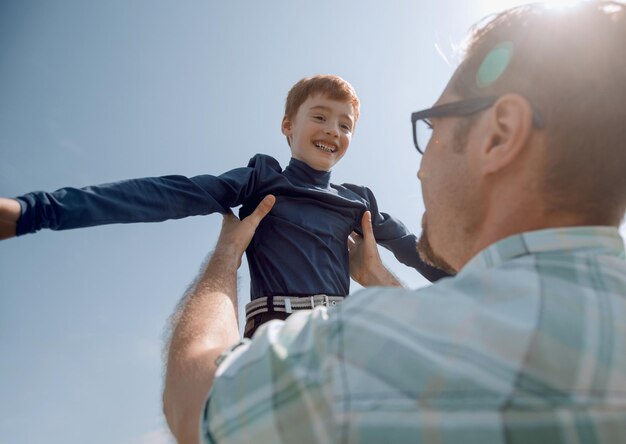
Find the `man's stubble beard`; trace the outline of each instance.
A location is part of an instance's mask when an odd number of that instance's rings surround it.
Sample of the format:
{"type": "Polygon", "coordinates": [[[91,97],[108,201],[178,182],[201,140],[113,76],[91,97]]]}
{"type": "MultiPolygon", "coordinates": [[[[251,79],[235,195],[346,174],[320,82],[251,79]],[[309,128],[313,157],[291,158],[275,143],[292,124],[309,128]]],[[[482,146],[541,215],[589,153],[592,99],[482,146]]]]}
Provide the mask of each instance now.
{"type": "Polygon", "coordinates": [[[455,275],[457,272],[451,265],[434,251],[429,240],[426,219],[424,218],[422,230],[422,233],[417,243],[417,251],[420,257],[426,264],[439,269],[451,275],[455,275]]]}

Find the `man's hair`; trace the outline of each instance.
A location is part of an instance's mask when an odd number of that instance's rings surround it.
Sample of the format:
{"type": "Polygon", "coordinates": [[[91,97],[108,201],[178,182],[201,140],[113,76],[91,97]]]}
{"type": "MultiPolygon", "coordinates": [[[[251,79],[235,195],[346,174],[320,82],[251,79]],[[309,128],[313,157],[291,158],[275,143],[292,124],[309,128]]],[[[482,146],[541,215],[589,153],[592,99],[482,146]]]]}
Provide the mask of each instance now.
{"type": "Polygon", "coordinates": [[[358,119],[360,102],[353,87],[345,80],[340,77],[333,75],[315,75],[315,76],[303,78],[294,85],[288,93],[285,105],[285,115],[289,120],[293,120],[300,106],[310,97],[316,95],[323,95],[330,99],[350,103],[353,107],[355,123],[358,119]]]}
{"type": "Polygon", "coordinates": [[[469,41],[464,59],[451,82],[451,91],[462,97],[497,95],[509,92],[522,94],[545,119],[546,159],[543,187],[549,207],[556,211],[571,211],[587,213],[601,223],[608,221],[619,223],[626,209],[626,4],[612,1],[590,1],[563,8],[551,8],[541,4],[526,5],[508,10],[475,27],[469,41]]]}

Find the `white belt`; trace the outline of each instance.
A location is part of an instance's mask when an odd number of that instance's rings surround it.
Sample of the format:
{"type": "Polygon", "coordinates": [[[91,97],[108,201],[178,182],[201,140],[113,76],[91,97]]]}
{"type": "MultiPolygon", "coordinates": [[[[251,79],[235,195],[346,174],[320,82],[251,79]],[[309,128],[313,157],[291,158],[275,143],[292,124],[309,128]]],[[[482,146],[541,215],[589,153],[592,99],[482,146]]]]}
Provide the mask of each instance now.
{"type": "Polygon", "coordinates": [[[255,299],[246,305],[245,309],[246,313],[246,320],[259,314],[271,311],[291,313],[295,310],[300,310],[311,309],[317,306],[334,306],[343,301],[344,297],[340,296],[314,295],[312,296],[304,296],[300,297],[290,296],[280,296],[266,297],[255,299]]]}

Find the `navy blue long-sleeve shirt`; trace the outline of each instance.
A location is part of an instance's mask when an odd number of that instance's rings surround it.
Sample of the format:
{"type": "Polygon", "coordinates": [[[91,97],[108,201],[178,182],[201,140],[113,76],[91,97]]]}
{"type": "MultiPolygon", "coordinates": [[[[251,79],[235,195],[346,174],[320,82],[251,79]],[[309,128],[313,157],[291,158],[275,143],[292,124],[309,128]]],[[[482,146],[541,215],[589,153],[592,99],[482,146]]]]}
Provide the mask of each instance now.
{"type": "Polygon", "coordinates": [[[349,184],[337,185],[330,183],[330,173],[315,170],[299,160],[292,159],[284,172],[275,158],[257,153],[249,162],[248,167],[234,169],[219,176],[203,175],[193,177],[173,176],[133,179],[114,183],[82,188],[62,188],[52,193],[34,192],[15,198],[21,203],[22,213],[17,225],[17,235],[32,233],[43,228],[60,230],[116,223],[153,222],[226,211],[240,205],[239,218],[248,216],[267,194],[276,195],[276,203],[269,214],[261,222],[246,252],[251,276],[251,299],[277,295],[299,296],[320,294],[333,295],[348,295],[350,282],[347,238],[353,230],[360,232],[360,222],[364,211],[371,210],[374,235],[378,243],[393,252],[398,261],[414,268],[431,281],[447,275],[423,263],[416,252],[416,239],[401,222],[386,214],[379,212],[374,195],[368,188],[349,184]]]}

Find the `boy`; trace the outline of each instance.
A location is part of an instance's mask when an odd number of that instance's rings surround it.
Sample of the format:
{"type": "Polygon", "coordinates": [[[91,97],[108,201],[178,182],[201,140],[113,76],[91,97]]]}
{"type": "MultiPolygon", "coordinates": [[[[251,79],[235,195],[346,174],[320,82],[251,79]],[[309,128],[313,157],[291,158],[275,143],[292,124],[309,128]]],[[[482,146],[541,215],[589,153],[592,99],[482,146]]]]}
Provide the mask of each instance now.
{"type": "Polygon", "coordinates": [[[264,196],[272,193],[277,199],[272,211],[259,226],[247,252],[251,281],[251,301],[246,307],[245,336],[250,337],[259,325],[271,319],[284,319],[294,310],[312,308],[317,305],[335,305],[349,293],[349,259],[346,244],[349,233],[359,229],[363,212],[371,210],[374,233],[378,243],[392,251],[399,261],[415,268],[432,281],[446,274],[423,264],[416,251],[416,238],[398,221],[384,213],[379,213],[374,196],[369,189],[351,184],[335,185],[330,183],[330,169],[346,154],[359,114],[359,100],[350,84],[337,76],[320,75],[300,80],[288,93],[282,127],[292,153],[290,164],[283,170],[274,158],[259,153],[250,160],[247,167],[234,169],[219,176],[202,175],[191,178],[180,176],[135,179],[79,189],[63,188],[52,193],[34,192],[16,198],[0,199],[0,238],[31,233],[43,228],[58,230],[116,223],[153,222],[219,212],[223,214],[240,204],[239,218],[248,216],[264,196]]]}

